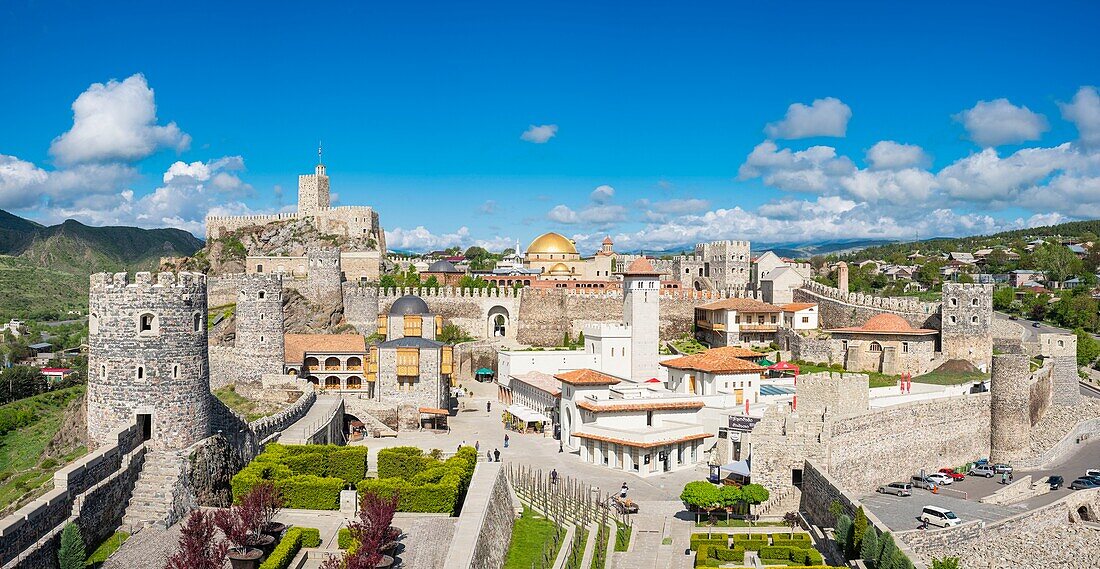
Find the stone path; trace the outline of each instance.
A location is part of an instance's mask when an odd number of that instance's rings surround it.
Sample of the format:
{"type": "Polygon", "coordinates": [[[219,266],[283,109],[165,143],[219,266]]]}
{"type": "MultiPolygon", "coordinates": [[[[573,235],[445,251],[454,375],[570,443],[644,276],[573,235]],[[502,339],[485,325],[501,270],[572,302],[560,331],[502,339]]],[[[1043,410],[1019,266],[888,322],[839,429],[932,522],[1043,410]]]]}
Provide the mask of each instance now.
{"type": "Polygon", "coordinates": [[[327,423],[332,414],[339,405],[341,400],[339,396],[329,395],[318,395],[314,403],[303,417],[285,429],[280,437],[279,442],[286,444],[307,444],[310,438],[320,429],[321,425],[327,423]]]}
{"type": "Polygon", "coordinates": [[[181,524],[177,524],[167,529],[154,526],[146,527],[130,537],[103,565],[101,569],[163,569],[168,558],[175,550],[175,544],[178,543],[181,524]]]}
{"type": "Polygon", "coordinates": [[[676,516],[683,510],[683,505],[678,501],[639,501],[639,513],[633,516],[633,544],[629,552],[618,552],[613,558],[613,568],[618,569],[639,569],[690,568],[695,555],[685,555],[683,551],[689,547],[690,534],[692,530],[692,522],[676,516]],[[665,545],[666,538],[671,538],[671,542],[665,545]]]}

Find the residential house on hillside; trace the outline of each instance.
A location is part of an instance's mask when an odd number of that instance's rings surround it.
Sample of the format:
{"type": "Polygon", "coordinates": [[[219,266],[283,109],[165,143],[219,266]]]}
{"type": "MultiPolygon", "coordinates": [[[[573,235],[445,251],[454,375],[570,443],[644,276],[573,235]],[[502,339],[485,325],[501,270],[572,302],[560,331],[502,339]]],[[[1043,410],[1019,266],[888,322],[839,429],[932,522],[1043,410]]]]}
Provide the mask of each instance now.
{"type": "Polygon", "coordinates": [[[1045,276],[1041,271],[1027,270],[1014,270],[1009,273],[1009,285],[1016,288],[1032,283],[1041,283],[1045,280],[1045,276]]]}
{"type": "Polygon", "coordinates": [[[951,262],[956,262],[971,265],[975,264],[976,260],[973,254],[966,252],[951,252],[945,255],[945,259],[951,262]]]}

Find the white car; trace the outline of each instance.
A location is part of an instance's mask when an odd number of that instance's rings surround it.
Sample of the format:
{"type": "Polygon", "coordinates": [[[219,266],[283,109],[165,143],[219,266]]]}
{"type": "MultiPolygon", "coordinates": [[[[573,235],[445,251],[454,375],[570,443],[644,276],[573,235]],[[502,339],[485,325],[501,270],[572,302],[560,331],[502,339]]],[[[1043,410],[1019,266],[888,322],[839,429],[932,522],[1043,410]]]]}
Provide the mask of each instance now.
{"type": "Polygon", "coordinates": [[[942,485],[944,486],[952,484],[953,480],[952,478],[944,474],[940,473],[934,473],[926,476],[927,479],[933,482],[938,485],[942,485]]]}

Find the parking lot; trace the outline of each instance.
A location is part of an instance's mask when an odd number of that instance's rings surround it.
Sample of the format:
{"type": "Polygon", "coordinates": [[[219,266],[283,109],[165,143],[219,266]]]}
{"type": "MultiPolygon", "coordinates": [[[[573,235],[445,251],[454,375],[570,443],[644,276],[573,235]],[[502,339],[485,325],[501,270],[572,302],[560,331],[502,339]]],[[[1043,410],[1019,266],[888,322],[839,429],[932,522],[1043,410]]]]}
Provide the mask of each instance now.
{"type": "Polygon", "coordinates": [[[1054,502],[1069,493],[1068,485],[1075,478],[1084,474],[1086,469],[1100,468],[1100,441],[1094,441],[1081,448],[1078,452],[1059,465],[1034,471],[1014,471],[1014,479],[1030,474],[1034,481],[1046,476],[1057,475],[1064,476],[1066,487],[1019,503],[1006,506],[980,503],[979,499],[989,495],[1004,487],[999,483],[1000,478],[969,477],[945,487],[946,491],[934,494],[926,490],[914,488],[912,497],[904,497],[873,493],[860,498],[861,502],[893,530],[900,531],[915,529],[919,524],[918,517],[922,508],[929,505],[950,509],[958,515],[962,522],[977,520],[990,522],[1054,502]]]}

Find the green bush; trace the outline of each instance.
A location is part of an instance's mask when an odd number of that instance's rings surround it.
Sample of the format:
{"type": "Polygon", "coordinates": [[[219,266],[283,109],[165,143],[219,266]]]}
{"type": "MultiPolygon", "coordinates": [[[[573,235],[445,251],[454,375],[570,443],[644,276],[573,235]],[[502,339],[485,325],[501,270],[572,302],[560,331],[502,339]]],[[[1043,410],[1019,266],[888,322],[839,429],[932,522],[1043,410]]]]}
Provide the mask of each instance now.
{"type": "Polygon", "coordinates": [[[396,478],[411,479],[425,467],[425,457],[422,449],[415,447],[396,447],[379,450],[377,460],[378,478],[396,478]]]}
{"type": "Polygon", "coordinates": [[[765,534],[742,534],[732,534],[732,537],[735,542],[739,541],[752,540],[762,540],[766,541],[769,535],[765,534]]]}
{"type": "Polygon", "coordinates": [[[335,445],[284,445],[272,443],[248,465],[231,479],[231,488],[236,502],[253,487],[263,481],[271,481],[283,494],[287,508],[338,510],[340,491],[348,484],[358,483],[365,477],[367,447],[343,447],[335,445]]]}
{"type": "Polygon", "coordinates": [[[339,506],[339,495],[345,484],[343,480],[336,478],[325,478],[309,475],[301,475],[275,481],[275,486],[281,493],[286,503],[286,507],[298,509],[337,510],[339,506]]]}
{"type": "Polygon", "coordinates": [[[712,537],[708,538],[706,534],[692,534],[690,541],[690,548],[693,550],[698,550],[700,546],[704,544],[719,547],[726,547],[729,545],[729,541],[727,537],[718,533],[712,537]]]}
{"type": "Polygon", "coordinates": [[[302,538],[301,547],[306,548],[315,548],[320,546],[321,542],[319,529],[313,528],[307,528],[304,527],[300,528],[296,528],[300,530],[302,538]]]}
{"type": "Polygon", "coordinates": [[[338,545],[339,549],[343,550],[347,550],[353,544],[353,540],[349,528],[341,528],[338,532],[338,545]]]}
{"type": "Polygon", "coordinates": [[[287,531],[268,557],[264,562],[260,564],[259,569],[286,569],[302,547],[303,535],[302,529],[298,528],[292,528],[287,531]]]}
{"type": "Polygon", "coordinates": [[[327,476],[340,478],[352,484],[356,484],[365,478],[367,470],[367,460],[368,448],[361,447],[346,447],[329,454],[327,461],[327,476]]]}
{"type": "Polygon", "coordinates": [[[454,456],[442,462],[434,458],[423,455],[421,449],[410,447],[379,450],[379,479],[363,479],[357,486],[360,494],[370,491],[385,497],[399,495],[398,510],[405,512],[442,513],[458,514],[477,461],[477,452],[471,447],[464,447],[454,456]],[[400,476],[385,476],[396,473],[400,476]]]}

